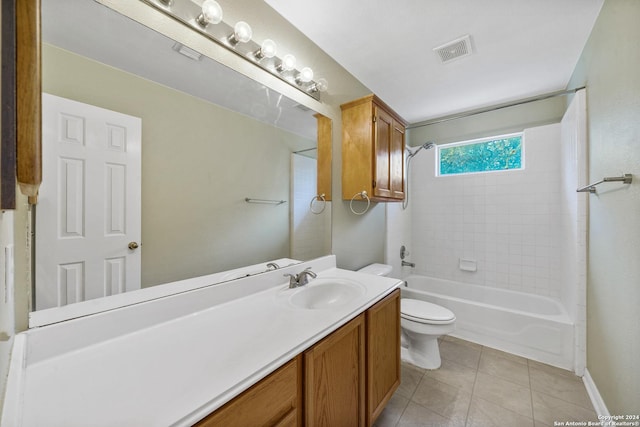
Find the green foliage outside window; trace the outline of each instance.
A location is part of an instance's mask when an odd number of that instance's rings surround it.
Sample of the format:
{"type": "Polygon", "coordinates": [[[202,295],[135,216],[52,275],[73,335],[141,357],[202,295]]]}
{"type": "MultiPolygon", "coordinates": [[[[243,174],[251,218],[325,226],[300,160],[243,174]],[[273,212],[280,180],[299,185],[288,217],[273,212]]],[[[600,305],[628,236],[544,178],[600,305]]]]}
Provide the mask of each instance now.
{"type": "Polygon", "coordinates": [[[446,146],[439,147],[439,169],[440,175],[446,175],[514,169],[522,169],[522,135],[517,135],[474,143],[456,145],[448,147],[446,146]]]}

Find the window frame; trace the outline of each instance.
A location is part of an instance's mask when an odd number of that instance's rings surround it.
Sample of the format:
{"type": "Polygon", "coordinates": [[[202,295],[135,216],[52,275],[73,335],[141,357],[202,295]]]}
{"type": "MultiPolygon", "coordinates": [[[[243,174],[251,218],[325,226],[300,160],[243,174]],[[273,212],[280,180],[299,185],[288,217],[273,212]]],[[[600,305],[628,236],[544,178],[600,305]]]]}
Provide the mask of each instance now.
{"type": "Polygon", "coordinates": [[[436,177],[443,177],[462,176],[478,174],[507,172],[516,171],[521,171],[525,169],[525,142],[524,131],[511,133],[460,141],[444,144],[438,144],[436,147],[436,152],[435,173],[436,177]],[[473,145],[493,141],[512,138],[515,137],[520,137],[521,144],[520,153],[521,159],[519,168],[477,171],[471,172],[452,173],[444,174],[441,173],[441,150],[458,146],[473,145]]]}

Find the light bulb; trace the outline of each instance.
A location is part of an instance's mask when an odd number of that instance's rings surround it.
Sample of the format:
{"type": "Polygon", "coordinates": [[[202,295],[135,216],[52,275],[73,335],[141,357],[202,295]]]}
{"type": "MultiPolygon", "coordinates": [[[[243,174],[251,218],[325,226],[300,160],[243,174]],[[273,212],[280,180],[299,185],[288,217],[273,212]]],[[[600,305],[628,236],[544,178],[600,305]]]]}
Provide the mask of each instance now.
{"type": "Polygon", "coordinates": [[[277,51],[277,46],[275,42],[273,40],[269,39],[265,39],[261,45],[261,47],[259,51],[260,58],[257,59],[262,59],[263,57],[270,58],[274,57],[276,55],[277,51]]]}
{"type": "Polygon", "coordinates": [[[310,92],[326,92],[328,89],[328,81],[323,78],[319,78],[309,89],[310,92]]]}
{"type": "Polygon", "coordinates": [[[208,24],[217,24],[221,22],[223,17],[222,7],[214,0],[205,0],[202,5],[202,12],[196,19],[196,21],[200,26],[204,27],[208,24]]]}
{"type": "Polygon", "coordinates": [[[304,67],[298,74],[295,79],[298,84],[302,83],[306,83],[310,82],[313,78],[313,71],[312,69],[308,67],[304,67]]]}
{"type": "Polygon", "coordinates": [[[234,33],[227,38],[230,44],[234,45],[234,46],[240,42],[245,43],[251,40],[252,34],[252,30],[249,24],[243,21],[240,21],[235,24],[234,29],[234,33]]]}
{"type": "Polygon", "coordinates": [[[278,67],[278,71],[289,71],[295,69],[296,64],[296,60],[295,56],[291,54],[286,54],[283,58],[279,66],[278,67]]]}

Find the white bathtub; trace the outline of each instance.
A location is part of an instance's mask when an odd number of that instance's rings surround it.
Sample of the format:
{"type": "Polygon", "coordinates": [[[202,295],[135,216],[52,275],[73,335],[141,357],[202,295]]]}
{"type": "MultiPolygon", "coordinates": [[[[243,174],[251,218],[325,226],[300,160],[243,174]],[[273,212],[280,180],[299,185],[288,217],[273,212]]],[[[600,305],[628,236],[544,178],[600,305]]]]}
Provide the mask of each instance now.
{"type": "Polygon", "coordinates": [[[456,315],[456,331],[450,335],[573,371],[574,326],[562,305],[551,298],[485,286],[468,284],[423,276],[411,275],[406,278],[406,285],[402,287],[402,297],[424,300],[446,307],[456,315]]]}

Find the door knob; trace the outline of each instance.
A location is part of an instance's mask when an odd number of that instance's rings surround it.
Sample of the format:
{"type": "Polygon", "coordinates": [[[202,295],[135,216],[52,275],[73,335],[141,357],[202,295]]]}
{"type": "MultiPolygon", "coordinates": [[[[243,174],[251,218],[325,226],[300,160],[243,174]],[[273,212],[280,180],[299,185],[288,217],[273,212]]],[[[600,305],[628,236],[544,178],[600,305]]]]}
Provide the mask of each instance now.
{"type": "Polygon", "coordinates": [[[136,242],[131,242],[128,244],[128,248],[131,250],[134,250],[138,248],[139,246],[140,245],[136,242]]]}

